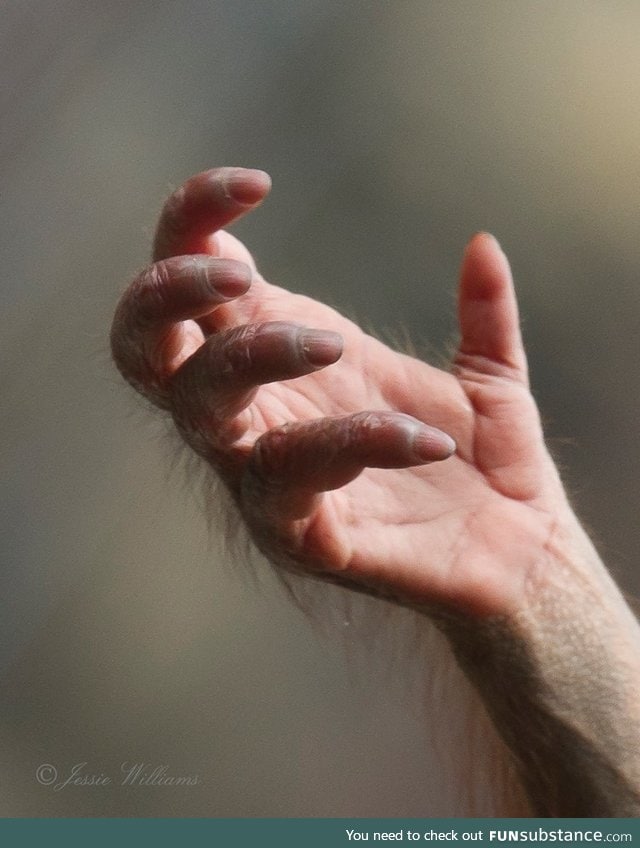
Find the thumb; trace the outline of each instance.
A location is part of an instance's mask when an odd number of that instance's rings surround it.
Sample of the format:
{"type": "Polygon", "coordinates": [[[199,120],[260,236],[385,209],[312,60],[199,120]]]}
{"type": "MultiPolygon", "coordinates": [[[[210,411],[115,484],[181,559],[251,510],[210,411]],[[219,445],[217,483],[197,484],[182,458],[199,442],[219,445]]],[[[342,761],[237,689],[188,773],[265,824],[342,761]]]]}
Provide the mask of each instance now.
{"type": "Polygon", "coordinates": [[[497,376],[508,377],[524,384],[528,382],[526,357],[521,336],[517,303],[509,262],[495,238],[487,233],[477,233],[468,244],[464,254],[461,270],[458,300],[458,317],[461,337],[456,364],[470,371],[497,376]]]}

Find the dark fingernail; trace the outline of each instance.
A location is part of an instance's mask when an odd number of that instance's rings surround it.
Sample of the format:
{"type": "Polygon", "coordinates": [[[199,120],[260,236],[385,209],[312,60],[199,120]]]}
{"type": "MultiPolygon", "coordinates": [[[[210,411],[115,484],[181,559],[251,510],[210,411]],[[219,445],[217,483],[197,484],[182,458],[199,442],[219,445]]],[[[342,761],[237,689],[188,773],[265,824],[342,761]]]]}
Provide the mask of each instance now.
{"type": "Polygon", "coordinates": [[[437,461],[446,459],[452,455],[456,450],[456,442],[447,434],[434,428],[421,427],[416,433],[413,439],[412,446],[413,451],[419,460],[424,461],[437,461]]]}
{"type": "Polygon", "coordinates": [[[301,330],[299,337],[300,348],[308,362],[315,366],[321,367],[334,363],[340,358],[343,350],[343,340],[340,334],[331,331],[313,330],[301,330]]]}
{"type": "Polygon", "coordinates": [[[252,282],[252,270],[245,263],[214,258],[209,262],[205,261],[204,268],[207,284],[214,293],[219,294],[226,298],[232,299],[246,293],[252,282]]]}
{"type": "Polygon", "coordinates": [[[267,173],[261,170],[253,169],[235,169],[226,174],[223,178],[223,184],[225,192],[230,198],[242,205],[253,205],[263,199],[271,187],[271,179],[267,173]]]}

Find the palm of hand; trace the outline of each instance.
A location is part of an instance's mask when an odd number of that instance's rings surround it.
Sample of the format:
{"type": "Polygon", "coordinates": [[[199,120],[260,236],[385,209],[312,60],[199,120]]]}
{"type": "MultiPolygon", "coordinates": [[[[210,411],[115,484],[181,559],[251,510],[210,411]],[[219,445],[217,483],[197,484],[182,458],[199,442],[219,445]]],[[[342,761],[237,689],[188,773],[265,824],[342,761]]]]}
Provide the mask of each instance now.
{"type": "Polygon", "coordinates": [[[135,387],[172,411],[183,436],[217,467],[230,488],[256,541],[273,561],[415,604],[488,612],[519,603],[553,531],[553,515],[562,496],[555,469],[545,449],[536,406],[529,392],[516,303],[507,261],[493,237],[482,234],[472,240],[465,253],[459,293],[460,348],[451,374],[389,349],[328,306],[266,283],[255,271],[249,290],[220,298],[220,265],[203,289],[200,253],[228,259],[256,268],[246,247],[220,229],[261,200],[269,189],[260,173],[224,169],[199,175],[174,194],[166,204],[156,237],[155,260],[162,260],[138,276],[119,304],[112,330],[113,355],[122,373],[135,387]],[[294,324],[341,334],[344,344],[342,357],[327,368],[303,367],[294,324]],[[266,322],[285,322],[263,350],[269,362],[275,350],[280,365],[261,366],[241,333],[266,322]],[[420,458],[415,455],[412,433],[428,425],[454,437],[458,447],[450,458],[443,433],[432,429],[420,458]],[[238,362],[264,374],[246,386],[260,386],[247,394],[234,385],[238,362]]]}
{"type": "MultiPolygon", "coordinates": [[[[327,369],[295,379],[261,386],[251,406],[251,425],[242,440],[229,449],[243,454],[263,433],[292,421],[308,421],[370,410],[406,413],[455,437],[457,452],[445,462],[398,469],[366,468],[346,486],[324,493],[307,517],[279,520],[277,529],[269,521],[257,531],[267,554],[277,561],[284,549],[299,565],[326,572],[329,576],[387,592],[410,601],[487,609],[507,592],[520,594],[549,523],[544,521],[547,474],[550,465],[542,439],[536,407],[526,386],[498,374],[481,376],[462,366],[449,373],[387,347],[331,308],[308,298],[268,284],[260,278],[248,297],[234,304],[236,322],[290,321],[339,332],[345,341],[341,360],[327,369]]],[[[256,519],[253,509],[244,510],[249,525],[256,519]]]]}

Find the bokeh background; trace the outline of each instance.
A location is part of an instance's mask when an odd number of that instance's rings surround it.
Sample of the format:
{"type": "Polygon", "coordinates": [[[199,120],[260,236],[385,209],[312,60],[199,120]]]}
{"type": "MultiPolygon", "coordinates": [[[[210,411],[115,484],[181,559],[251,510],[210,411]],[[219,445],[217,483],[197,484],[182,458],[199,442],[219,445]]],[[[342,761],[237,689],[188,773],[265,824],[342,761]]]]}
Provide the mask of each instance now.
{"type": "Polygon", "coordinates": [[[346,618],[321,628],[287,599],[259,561],[256,577],[224,555],[216,529],[208,530],[201,475],[182,463],[166,427],[122,383],[110,365],[106,337],[114,304],[128,279],[146,262],[156,213],[167,192],[196,171],[224,163],[268,169],[275,185],[267,205],[237,226],[271,280],[328,301],[381,331],[407,335],[436,356],[454,335],[454,287],[463,243],[478,228],[494,231],[514,263],[535,393],[576,504],[625,590],[638,592],[639,418],[640,6],[635,2],[484,0],[341,2],[337,0],[248,0],[126,3],[113,0],[16,0],[2,5],[1,47],[2,380],[2,615],[0,619],[0,815],[413,816],[454,814],[428,752],[430,722],[388,646],[399,637],[388,621],[362,641],[346,618]],[[116,774],[123,762],[168,766],[170,774],[200,775],[199,786],[184,788],[69,787],[57,793],[34,778],[39,763],[116,774]]]}

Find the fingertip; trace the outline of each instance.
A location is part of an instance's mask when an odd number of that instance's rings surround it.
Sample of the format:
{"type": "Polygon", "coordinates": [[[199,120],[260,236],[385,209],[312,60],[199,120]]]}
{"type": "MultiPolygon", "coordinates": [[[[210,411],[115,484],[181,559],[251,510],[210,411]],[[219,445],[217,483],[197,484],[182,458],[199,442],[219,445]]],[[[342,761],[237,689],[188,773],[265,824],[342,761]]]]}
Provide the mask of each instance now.
{"type": "Polygon", "coordinates": [[[495,297],[511,285],[511,271],[509,262],[498,240],[490,233],[482,231],[475,234],[469,241],[466,246],[463,257],[461,277],[462,294],[477,299],[489,299],[495,297]]]}
{"type": "Polygon", "coordinates": [[[249,265],[238,260],[223,258],[203,257],[203,265],[205,269],[207,282],[212,291],[221,294],[224,298],[233,299],[241,296],[249,290],[253,277],[253,272],[249,265]]]}
{"type": "Polygon", "coordinates": [[[487,262],[499,262],[508,266],[508,261],[505,253],[498,239],[491,233],[484,231],[479,231],[472,236],[465,247],[464,256],[465,261],[469,259],[487,262]]]}
{"type": "Polygon", "coordinates": [[[263,200],[270,191],[272,183],[270,176],[264,171],[258,169],[232,168],[225,172],[222,177],[222,185],[227,196],[237,203],[244,206],[252,206],[263,200]]]}
{"type": "Polygon", "coordinates": [[[489,245],[501,251],[501,247],[497,238],[490,232],[481,230],[474,233],[467,243],[467,249],[473,245],[489,245]]]}
{"type": "Polygon", "coordinates": [[[421,426],[415,433],[412,443],[412,451],[421,463],[438,461],[442,461],[449,458],[456,452],[457,446],[455,441],[446,433],[435,428],[425,426],[421,426]]]}
{"type": "Polygon", "coordinates": [[[298,339],[301,350],[306,360],[315,367],[320,368],[333,364],[339,360],[343,352],[344,342],[343,338],[339,333],[331,331],[308,329],[300,329],[298,339]]]}
{"type": "Polygon", "coordinates": [[[163,207],[154,240],[153,257],[155,261],[173,256],[206,253],[218,253],[214,234],[250,211],[264,199],[271,186],[270,177],[264,171],[234,167],[222,167],[201,172],[190,178],[168,198],[163,207]]]}

